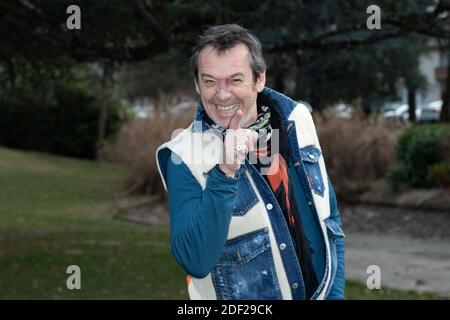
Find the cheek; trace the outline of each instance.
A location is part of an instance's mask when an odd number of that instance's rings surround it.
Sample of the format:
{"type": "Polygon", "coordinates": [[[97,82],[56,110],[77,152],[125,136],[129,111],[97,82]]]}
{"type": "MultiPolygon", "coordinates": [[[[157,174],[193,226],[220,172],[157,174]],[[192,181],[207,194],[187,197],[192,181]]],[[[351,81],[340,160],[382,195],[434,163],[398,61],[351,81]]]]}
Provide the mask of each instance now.
{"type": "Polygon", "coordinates": [[[240,99],[245,103],[246,107],[247,108],[248,108],[252,107],[255,103],[257,97],[257,93],[252,91],[253,90],[247,90],[240,95],[240,99]]]}
{"type": "Polygon", "coordinates": [[[201,95],[201,99],[204,105],[208,104],[212,104],[212,100],[213,96],[210,94],[204,92],[203,91],[201,95]]]}

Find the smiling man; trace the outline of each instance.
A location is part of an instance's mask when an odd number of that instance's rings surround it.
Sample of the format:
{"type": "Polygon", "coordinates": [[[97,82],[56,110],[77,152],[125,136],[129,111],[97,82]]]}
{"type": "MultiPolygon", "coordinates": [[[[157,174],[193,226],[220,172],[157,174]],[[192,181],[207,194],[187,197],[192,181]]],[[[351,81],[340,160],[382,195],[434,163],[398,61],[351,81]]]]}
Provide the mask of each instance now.
{"type": "Polygon", "coordinates": [[[188,291],[191,299],[344,299],[344,236],[334,190],[327,174],[320,146],[312,118],[306,106],[266,87],[266,67],[260,43],[249,31],[235,24],[211,27],[200,37],[192,56],[196,90],[201,98],[193,124],[157,150],[157,160],[163,182],[168,192],[171,227],[171,244],[172,254],[187,274],[188,291]]]}

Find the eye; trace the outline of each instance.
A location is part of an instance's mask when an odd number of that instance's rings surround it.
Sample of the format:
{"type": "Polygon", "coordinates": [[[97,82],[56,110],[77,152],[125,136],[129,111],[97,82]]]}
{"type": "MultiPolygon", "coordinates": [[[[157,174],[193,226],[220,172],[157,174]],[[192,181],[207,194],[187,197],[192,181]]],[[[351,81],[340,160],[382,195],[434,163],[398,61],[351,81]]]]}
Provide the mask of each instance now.
{"type": "Polygon", "coordinates": [[[210,85],[214,84],[214,81],[209,79],[207,79],[203,81],[205,83],[203,84],[210,85]]]}
{"type": "Polygon", "coordinates": [[[235,83],[239,83],[242,82],[242,79],[233,79],[234,84],[235,83]]]}

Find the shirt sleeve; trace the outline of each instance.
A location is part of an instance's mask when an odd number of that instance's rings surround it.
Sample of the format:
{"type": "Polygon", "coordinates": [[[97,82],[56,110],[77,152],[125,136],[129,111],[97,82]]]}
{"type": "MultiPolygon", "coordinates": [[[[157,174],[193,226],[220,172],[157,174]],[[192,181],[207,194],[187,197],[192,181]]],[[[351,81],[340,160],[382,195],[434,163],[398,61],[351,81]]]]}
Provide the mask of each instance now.
{"type": "Polygon", "coordinates": [[[203,190],[186,165],[179,158],[172,162],[172,158],[178,158],[173,153],[167,163],[166,179],[167,183],[171,230],[171,250],[174,257],[187,273],[198,278],[203,278],[209,273],[216,263],[226,242],[233,209],[236,199],[238,179],[227,177],[221,174],[215,167],[208,172],[205,190],[203,190]]]}

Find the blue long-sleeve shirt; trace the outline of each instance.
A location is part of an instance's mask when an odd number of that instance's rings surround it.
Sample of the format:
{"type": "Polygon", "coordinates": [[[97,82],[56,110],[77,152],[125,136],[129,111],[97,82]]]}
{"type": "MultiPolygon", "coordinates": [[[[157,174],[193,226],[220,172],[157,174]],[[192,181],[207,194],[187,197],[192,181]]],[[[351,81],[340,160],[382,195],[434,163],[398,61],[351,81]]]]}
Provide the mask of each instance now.
{"type": "MultiPolygon", "coordinates": [[[[237,190],[237,179],[223,176],[216,168],[212,168],[204,191],[184,163],[176,164],[169,160],[167,166],[167,177],[168,197],[171,225],[171,243],[172,253],[181,266],[190,274],[195,277],[202,278],[206,276],[215,265],[226,242],[233,209],[235,203],[237,190]]],[[[177,157],[173,153],[172,157],[177,157]]]]}

